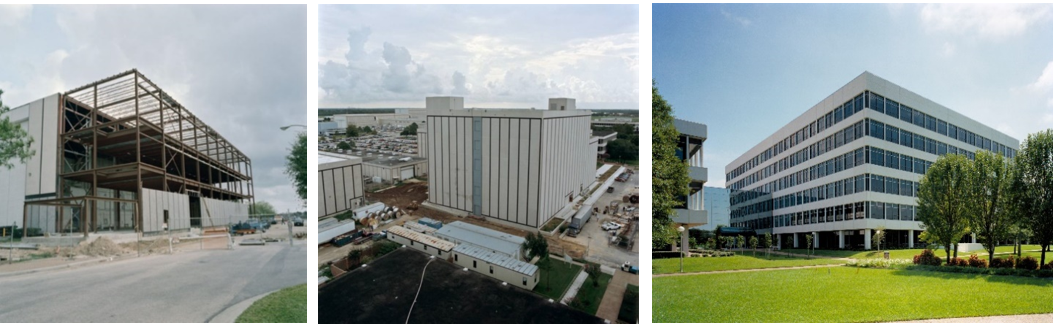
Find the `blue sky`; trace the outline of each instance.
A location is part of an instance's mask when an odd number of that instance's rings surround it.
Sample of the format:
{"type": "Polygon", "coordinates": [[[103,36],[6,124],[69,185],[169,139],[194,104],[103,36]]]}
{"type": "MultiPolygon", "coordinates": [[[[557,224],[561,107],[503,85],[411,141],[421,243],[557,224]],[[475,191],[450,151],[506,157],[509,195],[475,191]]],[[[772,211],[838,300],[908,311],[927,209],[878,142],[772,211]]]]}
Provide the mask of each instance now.
{"type": "Polygon", "coordinates": [[[882,5],[868,4],[776,5],[752,4],[652,5],[652,73],[661,94],[671,105],[679,118],[708,124],[709,137],[705,148],[706,165],[710,172],[708,186],[724,187],[724,166],[866,70],[1022,141],[1027,134],[1053,127],[1052,102],[1052,5],[882,5]]]}
{"type": "Polygon", "coordinates": [[[549,97],[576,97],[579,109],[636,109],[639,98],[639,40],[638,5],[627,5],[320,5],[319,10],[318,80],[318,101],[320,107],[423,107],[425,97],[444,95],[463,96],[467,107],[545,107],[549,97]]]}
{"type": "Polygon", "coordinates": [[[296,138],[296,131],[281,132],[278,128],[283,125],[306,124],[307,84],[307,9],[305,5],[238,6],[155,5],[147,6],[125,5],[107,6],[0,5],[0,87],[4,104],[13,108],[49,95],[69,90],[135,68],[172,96],[252,159],[256,201],[268,201],[279,211],[302,210],[302,202],[284,171],[286,149],[296,138]]]}

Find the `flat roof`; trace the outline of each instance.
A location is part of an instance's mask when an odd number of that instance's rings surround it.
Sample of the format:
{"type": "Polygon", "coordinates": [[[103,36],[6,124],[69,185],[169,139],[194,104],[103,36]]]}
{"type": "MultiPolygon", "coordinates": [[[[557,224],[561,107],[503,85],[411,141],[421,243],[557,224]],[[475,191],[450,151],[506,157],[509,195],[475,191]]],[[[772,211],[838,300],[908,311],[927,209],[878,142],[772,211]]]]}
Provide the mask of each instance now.
{"type": "MultiPolygon", "coordinates": [[[[358,151],[354,151],[354,154],[343,154],[320,151],[318,157],[318,158],[322,158],[326,156],[339,159],[348,158],[359,158],[363,164],[392,167],[393,166],[400,166],[413,164],[417,164],[421,162],[426,162],[426,158],[406,155],[388,155],[383,153],[362,150],[358,151]],[[402,158],[409,158],[409,161],[401,161],[402,158]],[[354,155],[358,153],[361,155],[354,155]]],[[[320,164],[325,164],[321,160],[320,164]]]]}
{"type": "Polygon", "coordinates": [[[454,244],[436,237],[431,236],[419,233],[407,228],[399,226],[395,226],[387,229],[387,232],[409,239],[413,241],[422,243],[447,252],[454,248],[454,244]]]}
{"type": "Polygon", "coordinates": [[[479,259],[491,264],[506,268],[524,275],[531,276],[538,270],[538,266],[525,262],[521,261],[506,254],[500,254],[480,246],[465,243],[453,248],[455,252],[479,259]]]}
{"type": "Polygon", "coordinates": [[[459,221],[454,221],[437,230],[436,234],[447,236],[493,250],[504,252],[510,256],[513,254],[518,254],[525,239],[517,236],[482,227],[459,221]]]}

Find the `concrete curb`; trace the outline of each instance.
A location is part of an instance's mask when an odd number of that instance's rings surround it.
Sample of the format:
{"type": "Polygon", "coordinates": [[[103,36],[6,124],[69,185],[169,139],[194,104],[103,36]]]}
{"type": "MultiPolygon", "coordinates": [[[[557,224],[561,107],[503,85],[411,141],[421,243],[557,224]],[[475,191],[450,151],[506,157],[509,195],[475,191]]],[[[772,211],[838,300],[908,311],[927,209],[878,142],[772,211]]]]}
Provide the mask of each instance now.
{"type": "Polygon", "coordinates": [[[60,265],[25,270],[21,271],[7,272],[0,272],[0,277],[5,277],[16,276],[34,273],[70,268],[75,268],[108,262],[128,260],[120,257],[115,258],[104,258],[88,260],[60,265]]]}
{"type": "Polygon", "coordinates": [[[279,289],[255,296],[239,302],[226,308],[209,319],[206,323],[234,323],[239,316],[245,311],[255,302],[267,296],[283,289],[279,289]]]}

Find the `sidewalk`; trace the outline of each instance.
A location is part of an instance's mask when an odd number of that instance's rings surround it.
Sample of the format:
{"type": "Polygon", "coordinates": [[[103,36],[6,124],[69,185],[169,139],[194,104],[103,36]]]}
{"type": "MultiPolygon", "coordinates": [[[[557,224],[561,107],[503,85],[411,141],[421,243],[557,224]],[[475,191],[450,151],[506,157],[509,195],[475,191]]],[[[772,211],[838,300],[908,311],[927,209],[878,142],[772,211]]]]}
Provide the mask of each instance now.
{"type": "Polygon", "coordinates": [[[846,264],[827,264],[825,265],[795,266],[791,267],[782,267],[766,268],[748,269],[728,270],[693,272],[678,273],[656,274],[652,275],[652,278],[659,277],[691,275],[714,274],[746,272],[764,271],[787,270],[799,269],[820,268],[840,267],[846,264]]]}
{"type": "Polygon", "coordinates": [[[1047,314],[1013,315],[998,316],[976,317],[950,318],[907,321],[898,321],[898,323],[1053,323],[1053,313],[1047,314]]]}
{"type": "Polygon", "coordinates": [[[608,320],[612,323],[617,323],[619,310],[625,293],[627,284],[638,285],[639,287],[638,278],[640,276],[618,270],[620,271],[616,271],[603,296],[597,311],[596,316],[608,320]]]}

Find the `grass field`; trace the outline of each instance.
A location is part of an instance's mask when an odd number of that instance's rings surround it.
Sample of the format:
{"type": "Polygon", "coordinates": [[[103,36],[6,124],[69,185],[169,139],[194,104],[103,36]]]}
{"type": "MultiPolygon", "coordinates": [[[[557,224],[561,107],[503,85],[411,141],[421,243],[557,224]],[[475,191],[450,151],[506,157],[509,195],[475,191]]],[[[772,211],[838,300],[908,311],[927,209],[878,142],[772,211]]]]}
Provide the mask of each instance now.
{"type": "Polygon", "coordinates": [[[639,286],[630,284],[627,284],[625,293],[623,295],[623,299],[619,311],[618,319],[620,323],[623,322],[632,324],[638,322],[639,316],[639,286]]]}
{"type": "Polygon", "coordinates": [[[579,300],[571,303],[572,307],[590,314],[595,315],[598,309],[600,303],[609,283],[612,278],[612,275],[601,273],[598,282],[598,286],[594,287],[592,282],[587,276],[574,299],[579,300]]]}
{"type": "Polygon", "coordinates": [[[295,286],[289,287],[268,295],[256,301],[236,319],[237,323],[307,323],[307,284],[302,284],[295,286]]]}
{"type": "Polygon", "coordinates": [[[539,274],[540,280],[533,290],[536,293],[548,298],[559,301],[568,287],[583,268],[577,265],[572,265],[566,262],[553,259],[551,261],[551,267],[549,271],[542,270],[539,274]]]}
{"type": "MultiPolygon", "coordinates": [[[[684,272],[698,272],[764,268],[787,267],[805,266],[829,264],[842,264],[847,262],[842,260],[824,259],[791,258],[774,254],[771,258],[761,253],[755,256],[748,252],[745,256],[737,255],[729,257],[697,257],[684,259],[684,272]]],[[[680,258],[670,258],[668,259],[656,259],[652,261],[652,274],[658,274],[675,273],[680,271],[680,258]]]]}
{"type": "Polygon", "coordinates": [[[871,322],[960,317],[1040,313],[1052,313],[1052,279],[1005,276],[991,276],[906,270],[860,269],[845,267],[820,268],[662,277],[653,278],[653,322],[871,322]]]}

